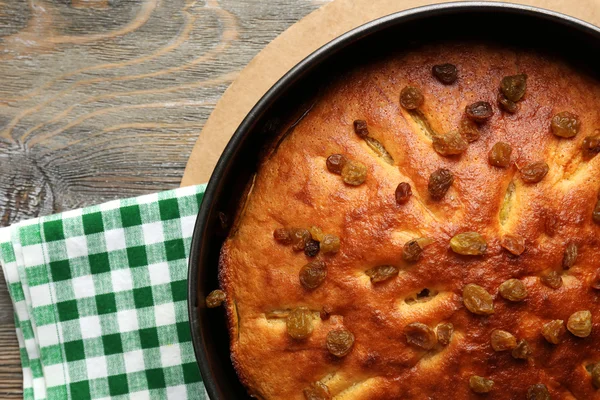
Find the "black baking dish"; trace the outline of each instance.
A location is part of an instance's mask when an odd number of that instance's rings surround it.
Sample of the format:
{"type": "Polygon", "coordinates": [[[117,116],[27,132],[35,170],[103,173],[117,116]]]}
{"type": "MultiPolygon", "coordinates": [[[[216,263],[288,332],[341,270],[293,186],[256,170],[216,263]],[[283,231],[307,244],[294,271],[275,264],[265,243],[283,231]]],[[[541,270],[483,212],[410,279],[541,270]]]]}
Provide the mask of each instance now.
{"type": "Polygon", "coordinates": [[[254,107],[239,126],[220,158],[211,177],[198,215],[191,247],[189,265],[189,314],[194,348],[206,389],[212,400],[250,398],[239,381],[230,359],[228,333],[224,311],[220,309],[207,309],[204,305],[204,297],[219,285],[217,276],[219,251],[227,233],[222,216],[232,218],[249,179],[255,172],[262,150],[278,132],[287,127],[307,109],[307,102],[333,77],[359,63],[363,63],[388,52],[411,48],[425,42],[445,40],[469,40],[502,42],[514,46],[539,49],[566,58],[593,75],[600,71],[600,29],[582,21],[557,13],[531,7],[504,3],[478,2],[458,2],[423,7],[392,14],[361,26],[337,38],[311,54],[292,69],[271,88],[254,107]]]}

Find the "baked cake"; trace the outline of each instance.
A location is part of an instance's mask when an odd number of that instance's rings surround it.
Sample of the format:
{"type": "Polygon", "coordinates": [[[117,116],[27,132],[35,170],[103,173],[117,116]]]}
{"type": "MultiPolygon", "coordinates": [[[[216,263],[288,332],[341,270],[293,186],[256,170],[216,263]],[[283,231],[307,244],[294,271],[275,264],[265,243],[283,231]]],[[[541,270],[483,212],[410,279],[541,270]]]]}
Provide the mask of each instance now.
{"type": "Polygon", "coordinates": [[[311,109],[263,160],[237,216],[236,225],[223,245],[220,262],[221,291],[210,294],[208,304],[213,307],[224,300],[228,315],[233,365],[251,395],[260,399],[536,399],[600,399],[600,232],[600,132],[600,85],[595,79],[551,55],[487,44],[433,44],[360,66],[338,78],[316,99],[311,109]]]}

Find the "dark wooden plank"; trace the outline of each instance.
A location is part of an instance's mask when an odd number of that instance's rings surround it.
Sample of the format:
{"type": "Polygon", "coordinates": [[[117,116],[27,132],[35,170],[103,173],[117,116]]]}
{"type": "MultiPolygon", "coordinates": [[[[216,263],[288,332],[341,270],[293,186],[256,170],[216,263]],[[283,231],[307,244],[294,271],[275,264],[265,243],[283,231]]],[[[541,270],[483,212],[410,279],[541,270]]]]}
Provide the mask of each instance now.
{"type": "Polygon", "coordinates": [[[0,399],[15,399],[22,398],[22,373],[18,343],[15,331],[12,303],[7,289],[2,269],[0,267],[0,399]]]}
{"type": "Polygon", "coordinates": [[[13,314],[12,303],[10,299],[6,285],[6,283],[2,269],[0,267],[0,324],[9,324],[13,323],[13,314]]]}
{"type": "MultiPolygon", "coordinates": [[[[241,70],[267,43],[292,24],[329,0],[205,0],[45,0],[0,0],[0,225],[5,226],[24,219],[121,198],[177,187],[193,144],[218,98],[241,70]]],[[[0,277],[0,398],[19,398],[21,391],[21,379],[10,304],[4,281],[0,277]]]]}
{"type": "Polygon", "coordinates": [[[22,374],[19,351],[18,344],[14,329],[14,325],[10,324],[2,324],[0,327],[0,399],[11,399],[22,398],[22,374]]]}

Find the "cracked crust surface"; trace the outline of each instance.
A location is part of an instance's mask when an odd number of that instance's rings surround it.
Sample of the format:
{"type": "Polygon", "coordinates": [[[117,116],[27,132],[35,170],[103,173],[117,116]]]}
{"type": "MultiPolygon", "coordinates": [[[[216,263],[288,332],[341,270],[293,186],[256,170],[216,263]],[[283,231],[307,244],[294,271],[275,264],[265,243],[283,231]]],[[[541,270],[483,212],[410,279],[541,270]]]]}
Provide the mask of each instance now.
{"type": "Polygon", "coordinates": [[[496,382],[487,399],[525,399],[528,386],[544,382],[554,399],[600,399],[584,366],[600,360],[600,292],[589,288],[600,262],[600,226],[593,224],[591,216],[600,184],[600,155],[586,162],[580,156],[581,142],[599,126],[600,84],[563,63],[543,55],[481,44],[428,46],[356,69],[333,84],[271,157],[262,163],[236,232],[227,239],[221,252],[220,279],[227,296],[233,364],[252,395],[265,399],[303,399],[302,389],[319,380],[328,386],[334,399],[447,399],[476,399],[468,384],[470,375],[486,376],[496,382]],[[460,156],[442,157],[433,150],[431,138],[415,116],[399,107],[398,94],[408,84],[421,88],[426,99],[420,110],[437,133],[456,129],[467,105],[478,100],[492,103],[495,115],[481,127],[481,137],[460,156]],[[327,264],[327,279],[319,288],[307,292],[299,283],[298,272],[309,260],[304,254],[274,241],[273,230],[283,227],[309,227],[314,225],[341,238],[339,254],[317,256],[327,264]],[[407,345],[402,329],[411,322],[421,322],[433,327],[442,322],[451,322],[456,330],[449,345],[426,352],[407,345]],[[543,323],[556,319],[566,320],[578,310],[591,310],[594,329],[587,339],[565,334],[560,345],[547,344],[540,332],[543,323]],[[528,89],[516,115],[499,111],[496,99],[501,78],[518,73],[528,73],[528,89]],[[344,184],[340,176],[328,172],[324,160],[337,152],[368,165],[367,181],[356,188],[344,184]],[[285,310],[304,305],[314,311],[314,333],[305,341],[294,340],[286,334],[285,310]],[[529,360],[514,360],[508,352],[493,352],[489,334],[499,328],[529,342],[534,354],[529,360]],[[490,316],[471,315],[462,304],[462,288],[471,282],[484,287],[494,296],[495,313],[490,316]],[[466,231],[478,231],[488,242],[485,256],[459,256],[448,249],[451,236],[466,231]],[[562,288],[554,290],[540,284],[539,275],[552,269],[560,270],[564,249],[572,241],[580,247],[576,265],[564,274],[562,288]],[[550,120],[555,113],[566,110],[579,114],[582,129],[574,139],[561,139],[551,135],[550,120]],[[325,345],[327,332],[342,325],[355,335],[354,349],[341,360],[329,355],[325,345]],[[426,192],[429,175],[438,168],[448,168],[455,176],[454,183],[442,201],[433,201],[426,192]],[[353,131],[353,120],[366,119],[371,136],[381,142],[394,161],[392,166],[380,157],[353,131]],[[529,296],[521,303],[511,303],[498,296],[498,286],[510,277],[524,280],[529,296]],[[548,162],[550,173],[538,184],[526,184],[520,179],[516,166],[540,160],[548,162]],[[434,243],[425,249],[419,263],[407,264],[400,258],[404,243],[416,237],[433,237],[434,243]],[[486,154],[498,140],[513,146],[512,165],[505,170],[489,166],[486,154]],[[395,265],[401,270],[397,278],[373,286],[363,271],[382,264],[395,265]],[[432,77],[431,66],[448,62],[457,65],[460,79],[447,87],[432,77]],[[499,247],[505,233],[524,236],[526,251],[517,258],[499,247]],[[400,182],[410,182],[413,195],[407,204],[397,205],[393,193],[400,182]],[[437,295],[427,302],[405,302],[426,287],[437,295]],[[322,321],[317,314],[325,306],[331,310],[331,318],[322,321]]]}

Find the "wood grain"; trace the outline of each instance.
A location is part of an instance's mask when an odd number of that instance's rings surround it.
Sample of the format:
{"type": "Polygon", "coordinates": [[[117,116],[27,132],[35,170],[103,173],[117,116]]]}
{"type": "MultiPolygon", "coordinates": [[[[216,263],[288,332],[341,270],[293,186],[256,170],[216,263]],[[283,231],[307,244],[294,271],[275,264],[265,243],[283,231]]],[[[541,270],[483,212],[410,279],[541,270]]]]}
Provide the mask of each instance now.
{"type": "MultiPolygon", "coordinates": [[[[241,69],[270,41],[292,24],[329,0],[227,0],[0,0],[0,225],[5,226],[24,219],[103,202],[177,187],[194,143],[216,102],[241,69]]],[[[3,278],[0,278],[0,398],[21,398],[20,365],[10,303],[3,278]]]]}

